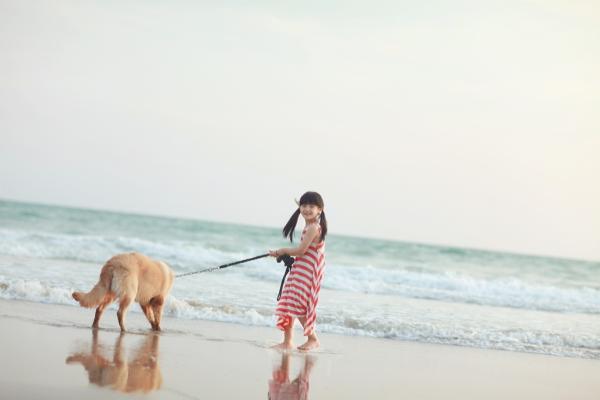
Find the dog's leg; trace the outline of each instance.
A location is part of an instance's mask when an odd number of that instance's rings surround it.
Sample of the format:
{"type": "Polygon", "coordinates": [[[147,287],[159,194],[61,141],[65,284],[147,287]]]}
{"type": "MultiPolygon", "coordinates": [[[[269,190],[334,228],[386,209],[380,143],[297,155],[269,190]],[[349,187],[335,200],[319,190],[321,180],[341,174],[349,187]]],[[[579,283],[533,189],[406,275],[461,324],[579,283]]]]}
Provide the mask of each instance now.
{"type": "Polygon", "coordinates": [[[96,310],[94,319],[92,327],[94,329],[98,329],[99,327],[99,321],[102,315],[107,304],[108,303],[101,303],[97,308],[96,310]]]}
{"type": "Polygon", "coordinates": [[[160,331],[160,325],[164,303],[164,300],[162,296],[155,296],[157,297],[153,297],[150,301],[150,304],[152,307],[154,314],[155,323],[153,327],[153,330],[158,331],[160,331]]]}
{"type": "Polygon", "coordinates": [[[120,327],[121,331],[126,331],[124,323],[125,315],[127,311],[127,309],[131,303],[132,299],[128,296],[124,295],[120,300],[119,307],[117,314],[118,320],[120,327]]]}
{"type": "Polygon", "coordinates": [[[144,305],[140,304],[140,308],[141,307],[153,330],[155,330],[155,327],[156,323],[154,318],[154,314],[152,308],[150,304],[146,304],[144,305]]]}
{"type": "Polygon", "coordinates": [[[99,327],[99,321],[107,305],[111,303],[114,299],[114,295],[112,293],[108,293],[103,299],[99,306],[97,307],[92,327],[94,329],[98,329],[99,327]]]}
{"type": "Polygon", "coordinates": [[[93,329],[98,329],[99,325],[99,321],[102,314],[104,310],[105,305],[101,304],[96,309],[94,320],[92,326],[93,329]]]}

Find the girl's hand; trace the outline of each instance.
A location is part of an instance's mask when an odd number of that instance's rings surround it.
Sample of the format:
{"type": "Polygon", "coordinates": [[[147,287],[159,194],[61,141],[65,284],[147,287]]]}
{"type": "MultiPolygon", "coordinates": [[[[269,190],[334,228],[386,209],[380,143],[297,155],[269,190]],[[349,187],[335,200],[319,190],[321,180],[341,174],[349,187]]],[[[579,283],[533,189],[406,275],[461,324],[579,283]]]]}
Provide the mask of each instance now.
{"type": "Polygon", "coordinates": [[[274,257],[278,257],[280,255],[278,250],[269,250],[268,252],[270,256],[274,257]]]}

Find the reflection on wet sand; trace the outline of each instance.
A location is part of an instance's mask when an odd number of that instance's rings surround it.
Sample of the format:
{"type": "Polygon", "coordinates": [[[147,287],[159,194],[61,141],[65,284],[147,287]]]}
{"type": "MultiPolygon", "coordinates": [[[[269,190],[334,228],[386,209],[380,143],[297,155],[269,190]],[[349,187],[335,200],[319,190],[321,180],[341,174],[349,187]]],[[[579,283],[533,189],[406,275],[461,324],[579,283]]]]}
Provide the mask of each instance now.
{"type": "Polygon", "coordinates": [[[302,356],[304,362],[296,378],[290,382],[290,366],[291,354],[288,352],[283,352],[281,356],[281,362],[273,369],[272,377],[269,381],[269,385],[268,400],[304,400],[308,399],[310,374],[316,362],[315,356],[307,354],[302,356]]]}
{"type": "Polygon", "coordinates": [[[114,348],[112,359],[103,355],[102,349],[108,347],[98,341],[98,331],[94,329],[92,340],[91,351],[74,353],[65,359],[67,364],[81,363],[88,374],[89,382],[102,387],[106,387],[123,392],[133,392],[140,391],[144,393],[159,389],[162,383],[162,377],[158,363],[159,334],[148,334],[135,351],[133,360],[129,362],[127,356],[127,351],[123,342],[125,334],[121,333],[117,338],[114,348]]]}

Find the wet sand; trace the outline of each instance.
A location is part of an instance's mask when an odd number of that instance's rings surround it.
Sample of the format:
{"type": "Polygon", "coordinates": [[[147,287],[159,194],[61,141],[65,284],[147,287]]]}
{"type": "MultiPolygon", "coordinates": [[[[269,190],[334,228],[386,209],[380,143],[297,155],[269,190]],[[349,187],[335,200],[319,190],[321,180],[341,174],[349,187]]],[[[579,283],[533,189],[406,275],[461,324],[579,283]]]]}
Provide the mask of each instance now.
{"type": "MultiPolygon", "coordinates": [[[[298,399],[305,395],[312,399],[440,399],[533,399],[597,399],[600,392],[600,361],[365,338],[321,334],[321,349],[308,355],[300,352],[282,353],[268,348],[281,338],[276,328],[248,327],[234,324],[164,318],[162,334],[151,333],[142,313],[130,312],[127,317],[128,334],[119,333],[114,310],[107,310],[101,322],[101,329],[95,332],[90,327],[94,310],[67,306],[0,300],[0,353],[3,357],[0,366],[0,397],[10,399],[60,399],[81,398],[98,399],[129,398],[192,399],[268,399],[270,393],[271,399],[298,399]]],[[[301,332],[297,330],[297,341],[301,344],[301,332]]]]}

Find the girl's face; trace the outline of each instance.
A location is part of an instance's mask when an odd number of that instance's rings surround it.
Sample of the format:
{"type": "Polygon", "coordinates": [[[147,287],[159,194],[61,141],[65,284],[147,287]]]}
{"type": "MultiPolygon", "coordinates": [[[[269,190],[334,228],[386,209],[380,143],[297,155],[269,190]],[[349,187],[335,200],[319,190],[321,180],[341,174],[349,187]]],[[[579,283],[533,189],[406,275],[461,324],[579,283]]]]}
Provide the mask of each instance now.
{"type": "Polygon", "coordinates": [[[303,204],[301,205],[300,206],[300,211],[303,217],[308,221],[312,221],[316,219],[321,214],[322,210],[319,206],[312,204],[303,204]]]}

